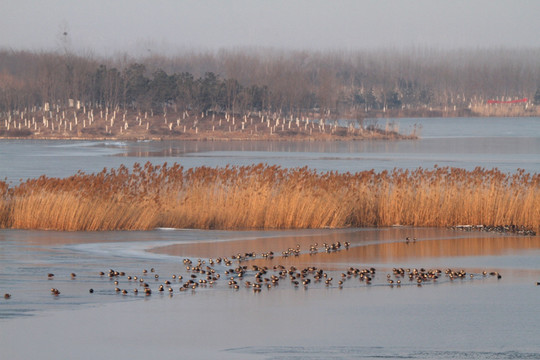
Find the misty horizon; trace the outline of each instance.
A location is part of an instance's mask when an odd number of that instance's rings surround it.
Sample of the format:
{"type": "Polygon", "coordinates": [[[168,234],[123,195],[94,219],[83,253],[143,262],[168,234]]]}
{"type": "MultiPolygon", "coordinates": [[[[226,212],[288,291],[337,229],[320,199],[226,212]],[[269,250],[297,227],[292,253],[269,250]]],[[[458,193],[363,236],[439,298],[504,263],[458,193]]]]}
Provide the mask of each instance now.
{"type": "Polygon", "coordinates": [[[170,55],[192,51],[213,52],[223,49],[258,49],[323,51],[355,51],[389,49],[401,50],[415,48],[419,49],[540,48],[540,23],[536,20],[540,10],[540,2],[528,0],[512,1],[436,1],[416,0],[404,2],[382,1],[373,2],[357,1],[328,2],[322,1],[267,2],[238,0],[230,1],[185,2],[165,1],[148,3],[143,1],[117,1],[112,3],[103,0],[74,2],[59,0],[45,2],[23,0],[0,5],[4,18],[0,26],[0,48],[11,50],[93,53],[104,57],[125,53],[133,56],[170,55]]]}

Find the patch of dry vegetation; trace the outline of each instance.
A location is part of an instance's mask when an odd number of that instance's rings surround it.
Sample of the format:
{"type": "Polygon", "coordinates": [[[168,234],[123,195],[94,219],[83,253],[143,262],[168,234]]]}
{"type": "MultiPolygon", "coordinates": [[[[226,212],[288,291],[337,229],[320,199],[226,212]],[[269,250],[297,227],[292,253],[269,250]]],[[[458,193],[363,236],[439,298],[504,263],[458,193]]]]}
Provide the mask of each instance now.
{"type": "Polygon", "coordinates": [[[347,126],[335,116],[329,117],[310,112],[300,116],[285,116],[275,112],[249,112],[242,116],[229,113],[212,111],[202,112],[179,110],[177,106],[171,106],[166,113],[142,112],[137,110],[82,105],[80,103],[76,106],[66,107],[57,106],[47,111],[37,107],[6,113],[0,112],[0,138],[59,139],[152,139],[156,140],[171,139],[194,140],[292,140],[297,141],[308,140],[417,139],[416,131],[409,134],[400,134],[393,125],[379,126],[376,122],[368,126],[362,126],[362,118],[350,119],[347,126]]]}
{"type": "Polygon", "coordinates": [[[88,230],[144,230],[160,227],[215,229],[274,229],[408,225],[442,227],[463,224],[518,225],[540,231],[540,175],[519,171],[513,174],[505,174],[497,170],[444,168],[384,171],[380,173],[369,171],[341,174],[333,172],[321,173],[306,168],[286,169],[261,164],[252,166],[215,168],[203,167],[185,170],[179,164],[156,166],[148,163],[143,166],[136,164],[132,170],[122,167],[91,174],[80,173],[64,179],[43,177],[29,180],[12,188],[0,181],[0,227],[23,229],[88,230]]]}
{"type": "Polygon", "coordinates": [[[540,116],[540,105],[532,105],[527,103],[525,104],[475,104],[471,106],[471,112],[474,116],[487,117],[529,117],[540,116]]]}

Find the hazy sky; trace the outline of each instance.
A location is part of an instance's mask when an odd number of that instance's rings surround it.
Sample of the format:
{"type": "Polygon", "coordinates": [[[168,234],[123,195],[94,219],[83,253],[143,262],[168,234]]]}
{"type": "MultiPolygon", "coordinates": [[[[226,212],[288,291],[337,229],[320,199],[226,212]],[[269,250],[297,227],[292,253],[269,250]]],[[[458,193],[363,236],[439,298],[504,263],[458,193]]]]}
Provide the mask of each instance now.
{"type": "Polygon", "coordinates": [[[112,54],[118,52],[174,52],[193,48],[207,50],[248,46],[319,50],[340,49],[364,49],[398,47],[424,46],[441,48],[510,46],[515,47],[540,47],[540,0],[393,0],[329,0],[325,1],[315,0],[207,0],[184,1],[180,0],[0,0],[0,48],[39,50],[58,50],[67,45],[72,51],[88,50],[100,54],[112,54]]]}

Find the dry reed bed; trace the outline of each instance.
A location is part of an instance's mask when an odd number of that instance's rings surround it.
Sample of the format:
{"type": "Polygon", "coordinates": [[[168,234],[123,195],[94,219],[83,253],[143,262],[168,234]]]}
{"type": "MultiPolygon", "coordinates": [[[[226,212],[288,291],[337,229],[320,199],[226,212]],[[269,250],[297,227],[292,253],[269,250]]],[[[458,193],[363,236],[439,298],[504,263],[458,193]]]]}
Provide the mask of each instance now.
{"type": "Polygon", "coordinates": [[[0,227],[23,229],[88,230],[144,230],[160,227],[215,229],[273,229],[407,225],[443,227],[462,224],[519,225],[540,231],[540,175],[521,171],[511,174],[480,168],[470,171],[454,168],[443,168],[385,171],[378,173],[372,171],[340,174],[332,172],[322,174],[307,168],[285,169],[275,166],[259,165],[236,167],[183,169],[179,164],[156,166],[148,163],[143,166],[136,164],[132,170],[122,167],[93,174],[80,173],[64,179],[43,177],[29,180],[12,188],[0,181],[0,227]]]}

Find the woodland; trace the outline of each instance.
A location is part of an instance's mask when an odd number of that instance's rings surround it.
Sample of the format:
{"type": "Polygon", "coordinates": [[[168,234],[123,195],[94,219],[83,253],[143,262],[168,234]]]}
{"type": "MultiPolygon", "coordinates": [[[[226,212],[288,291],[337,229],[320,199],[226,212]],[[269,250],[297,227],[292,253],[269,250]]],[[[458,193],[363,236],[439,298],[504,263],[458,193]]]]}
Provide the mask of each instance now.
{"type": "Polygon", "coordinates": [[[174,56],[156,55],[134,58],[126,54],[109,57],[67,51],[51,52],[0,50],[0,113],[40,107],[46,104],[66,106],[70,98],[87,105],[117,109],[134,109],[141,111],[166,112],[167,107],[190,111],[241,114],[263,111],[298,116],[309,113],[353,118],[371,112],[388,112],[395,115],[441,116],[446,111],[454,111],[453,115],[483,115],[480,109],[490,99],[504,101],[528,99],[522,115],[537,115],[535,105],[540,104],[540,49],[491,49],[445,50],[429,48],[413,48],[400,50],[394,49],[350,52],[344,51],[311,52],[268,49],[224,49],[216,51],[188,51],[174,56]]]}

